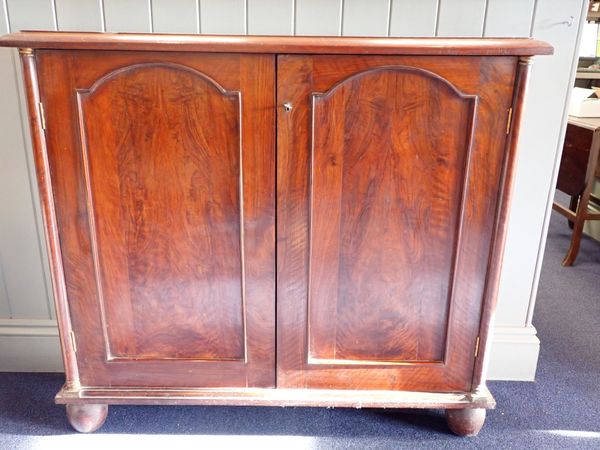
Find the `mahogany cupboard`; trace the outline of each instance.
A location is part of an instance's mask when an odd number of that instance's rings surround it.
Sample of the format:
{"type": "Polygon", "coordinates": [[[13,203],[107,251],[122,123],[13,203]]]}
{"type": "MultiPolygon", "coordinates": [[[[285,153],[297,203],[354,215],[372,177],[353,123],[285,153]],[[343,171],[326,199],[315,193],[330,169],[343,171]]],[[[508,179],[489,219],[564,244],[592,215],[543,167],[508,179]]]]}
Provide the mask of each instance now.
{"type": "Polygon", "coordinates": [[[485,366],[504,241],[519,122],[531,55],[552,53],[549,44],[527,39],[406,39],[203,36],[28,32],[1,37],[0,45],[21,48],[39,186],[42,200],[66,378],[55,400],[66,405],[71,424],[79,431],[94,431],[104,422],[108,404],[211,404],[445,408],[450,429],[461,435],[476,435],[494,401],[485,386],[485,366]]]}

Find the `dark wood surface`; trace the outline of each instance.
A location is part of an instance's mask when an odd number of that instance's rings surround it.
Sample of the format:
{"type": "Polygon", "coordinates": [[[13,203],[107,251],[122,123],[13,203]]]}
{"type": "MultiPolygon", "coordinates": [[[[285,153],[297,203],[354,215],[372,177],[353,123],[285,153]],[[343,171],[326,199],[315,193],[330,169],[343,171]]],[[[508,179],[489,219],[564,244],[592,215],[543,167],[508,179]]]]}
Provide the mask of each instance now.
{"type": "Polygon", "coordinates": [[[49,31],[28,31],[14,33],[0,37],[0,46],[47,49],[143,50],[148,51],[178,51],[264,53],[282,53],[371,54],[463,55],[514,55],[519,56],[545,54],[552,54],[553,48],[545,42],[527,38],[423,38],[365,37],[314,37],[292,36],[241,36],[111,33],[57,32],[49,31]]]}
{"type": "Polygon", "coordinates": [[[567,124],[567,127],[557,182],[557,189],[571,196],[580,196],[586,188],[586,177],[589,158],[592,147],[592,139],[595,131],[572,124],[567,124]]]}
{"type": "Polygon", "coordinates": [[[128,35],[41,32],[14,34],[0,39],[0,45],[21,47],[31,126],[67,380],[56,401],[70,405],[68,415],[74,427],[87,432],[102,424],[108,403],[476,408],[473,413],[448,415],[449,425],[459,434],[474,434],[486,416],[478,410],[495,404],[485,385],[485,369],[505,236],[521,112],[531,54],[552,52],[547,44],[525,39],[426,39],[128,35]]]}
{"type": "Polygon", "coordinates": [[[468,409],[447,409],[445,413],[448,426],[454,433],[460,436],[476,436],[482,428],[485,421],[486,413],[486,409],[480,408],[472,408],[468,409]]]}
{"type": "Polygon", "coordinates": [[[385,362],[396,363],[408,362],[441,363],[445,358],[447,305],[452,278],[463,178],[470,147],[475,114],[476,97],[463,95],[431,72],[404,66],[389,66],[365,70],[340,82],[323,94],[312,94],[312,133],[309,201],[310,205],[308,324],[310,330],[308,358],[317,364],[325,360],[340,364],[385,362]]]}
{"type": "Polygon", "coordinates": [[[66,405],[67,417],[71,425],[76,431],[84,433],[94,432],[102,426],[107,418],[108,410],[108,406],[105,404],[95,404],[91,403],[83,404],[76,404],[72,403],[66,405]]]}
{"type": "Polygon", "coordinates": [[[85,387],[75,390],[64,387],[56,396],[56,402],[60,404],[124,404],[157,405],[169,404],[184,405],[219,405],[264,406],[343,407],[362,408],[443,408],[448,409],[481,408],[492,409],[497,405],[487,388],[475,393],[451,393],[380,390],[343,390],[267,388],[188,389],[162,388],[131,388],[85,387]]]}
{"type": "Polygon", "coordinates": [[[42,216],[44,224],[46,249],[48,255],[59,334],[63,364],[65,370],[66,386],[75,387],[79,386],[79,371],[74,350],[71,344],[72,323],[67,300],[67,294],[66,281],[60,244],[54,193],[51,178],[46,135],[43,126],[45,122],[41,115],[39,86],[36,60],[32,52],[21,52],[21,58],[25,90],[26,91],[30,133],[31,133],[36,173],[42,216]]]}
{"type": "Polygon", "coordinates": [[[443,392],[470,391],[486,280],[496,275],[487,271],[507,138],[507,122],[512,104],[517,58],[290,56],[278,57],[278,104],[293,104],[292,110],[278,109],[278,386],[291,387],[431,390],[443,392]]]}
{"type": "Polygon", "coordinates": [[[488,265],[488,275],[485,281],[485,293],[482,300],[482,310],[479,328],[479,355],[475,360],[472,383],[472,391],[485,388],[493,329],[492,325],[496,307],[505,245],[507,234],[514,181],[520,131],[523,120],[523,106],[527,91],[528,82],[533,58],[520,58],[516,71],[515,85],[512,94],[512,108],[507,125],[507,137],[503,151],[503,159],[500,169],[500,175],[497,188],[498,196],[494,213],[491,249],[488,265]]]}
{"type": "Polygon", "coordinates": [[[153,54],[112,53],[99,58],[94,52],[70,52],[42,51],[37,56],[46,115],[49,166],[52,174],[62,252],[81,383],[90,386],[112,385],[183,386],[275,386],[274,216],[274,68],[273,56],[153,54]]]}
{"type": "Polygon", "coordinates": [[[571,196],[570,207],[566,207],[557,202],[553,202],[553,209],[567,218],[569,226],[573,229],[569,248],[562,262],[563,266],[569,266],[573,265],[577,257],[586,220],[600,220],[600,214],[589,208],[590,205],[600,206],[600,199],[593,194],[594,185],[600,166],[600,120],[593,118],[579,118],[570,116],[567,128],[560,165],[557,183],[557,189],[571,196]]]}

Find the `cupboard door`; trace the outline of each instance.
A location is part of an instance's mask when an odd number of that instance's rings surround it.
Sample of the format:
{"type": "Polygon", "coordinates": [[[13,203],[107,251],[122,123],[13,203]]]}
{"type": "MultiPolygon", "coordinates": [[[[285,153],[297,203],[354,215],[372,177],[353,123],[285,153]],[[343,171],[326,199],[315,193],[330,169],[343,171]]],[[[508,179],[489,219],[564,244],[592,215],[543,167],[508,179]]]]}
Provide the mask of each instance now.
{"type": "Polygon", "coordinates": [[[37,59],[41,96],[46,110],[48,153],[67,291],[82,386],[273,387],[275,382],[274,179],[274,62],[273,55],[230,55],[138,52],[41,51],[37,59]]]}
{"type": "Polygon", "coordinates": [[[281,55],[278,60],[278,290],[278,387],[369,389],[400,389],[443,392],[470,391],[482,303],[489,275],[487,268],[494,231],[498,198],[505,157],[506,130],[517,62],[515,57],[305,56],[281,55]]]}

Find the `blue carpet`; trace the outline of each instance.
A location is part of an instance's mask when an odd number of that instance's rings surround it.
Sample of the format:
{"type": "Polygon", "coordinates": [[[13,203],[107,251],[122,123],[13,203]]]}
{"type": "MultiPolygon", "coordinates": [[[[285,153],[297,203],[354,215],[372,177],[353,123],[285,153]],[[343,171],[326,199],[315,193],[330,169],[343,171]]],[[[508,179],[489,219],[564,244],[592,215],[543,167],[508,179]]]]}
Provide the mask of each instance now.
{"type": "Polygon", "coordinates": [[[72,432],[65,417],[64,408],[53,404],[53,397],[63,382],[62,374],[0,374],[0,449],[46,449],[143,448],[147,449],[171,447],[175,449],[193,448],[322,449],[483,448],[502,449],[600,449],[600,244],[586,237],[574,268],[562,268],[560,263],[568,247],[569,231],[563,218],[556,215],[552,217],[534,320],[542,343],[536,383],[490,382],[489,386],[498,403],[498,409],[489,412],[483,431],[476,438],[460,438],[448,433],[441,411],[425,411],[236,407],[111,406],[106,424],[94,435],[79,435],[72,432]]]}

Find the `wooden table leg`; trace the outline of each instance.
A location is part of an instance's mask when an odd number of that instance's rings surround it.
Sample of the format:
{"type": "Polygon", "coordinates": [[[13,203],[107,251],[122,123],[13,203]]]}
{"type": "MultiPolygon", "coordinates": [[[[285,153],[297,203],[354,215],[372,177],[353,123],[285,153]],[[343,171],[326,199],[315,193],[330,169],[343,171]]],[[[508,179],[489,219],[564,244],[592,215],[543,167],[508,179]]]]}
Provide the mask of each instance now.
{"type": "MultiPolygon", "coordinates": [[[[576,212],[577,210],[578,205],[580,196],[578,195],[573,195],[575,196],[571,196],[569,207],[570,210],[576,212]]],[[[570,229],[574,229],[574,223],[572,220],[568,220],[568,224],[570,229]]]]}
{"type": "Polygon", "coordinates": [[[587,204],[589,200],[589,196],[584,201],[585,195],[584,195],[579,203],[577,210],[577,215],[574,223],[572,236],[570,246],[565,257],[562,262],[562,266],[571,266],[577,257],[580,246],[581,238],[585,221],[585,214],[587,210],[587,204]]]}
{"type": "MultiPolygon", "coordinates": [[[[565,257],[562,262],[562,266],[571,266],[574,262],[578,254],[584,225],[588,214],[588,208],[595,178],[596,163],[600,152],[600,132],[596,130],[593,137],[592,144],[587,167],[585,189],[581,196],[577,206],[576,217],[574,222],[573,231],[570,247],[565,257]]],[[[570,202],[573,203],[573,197],[570,202]]]]}

